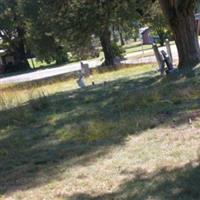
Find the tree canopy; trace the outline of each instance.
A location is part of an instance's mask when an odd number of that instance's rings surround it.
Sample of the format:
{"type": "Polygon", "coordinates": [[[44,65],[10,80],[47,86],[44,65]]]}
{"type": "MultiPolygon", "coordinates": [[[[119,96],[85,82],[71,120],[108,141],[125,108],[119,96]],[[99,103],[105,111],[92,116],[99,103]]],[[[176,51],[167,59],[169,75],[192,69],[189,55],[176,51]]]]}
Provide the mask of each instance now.
{"type": "MultiPolygon", "coordinates": [[[[112,27],[116,27],[124,29],[133,26],[134,19],[139,18],[140,13],[141,1],[133,0],[120,1],[114,0],[115,1],[97,0],[93,1],[87,0],[79,1],[81,0],[61,1],[50,1],[42,0],[38,1],[28,0],[27,2],[27,6],[35,7],[38,12],[39,8],[41,11],[36,15],[41,17],[44,24],[41,26],[47,27],[46,31],[42,31],[42,32],[52,36],[52,35],[60,42],[69,48],[69,51],[76,51],[82,48],[91,48],[92,43],[91,42],[92,38],[95,37],[99,38],[105,57],[105,65],[113,65],[115,55],[112,49],[111,34],[112,27]]],[[[35,20],[35,15],[33,16],[30,15],[30,20],[31,18],[34,25],[34,30],[38,30],[38,25],[36,24],[42,20],[35,20]]]]}
{"type": "Polygon", "coordinates": [[[26,19],[23,14],[22,8],[23,2],[22,0],[7,0],[9,1],[0,0],[0,35],[2,42],[1,46],[14,55],[15,61],[15,67],[19,67],[22,69],[26,69],[30,66],[29,65],[26,58],[27,58],[26,34],[26,19]]]}
{"type": "MultiPolygon", "coordinates": [[[[76,55],[82,59],[84,55],[92,51],[94,38],[99,40],[104,53],[106,65],[113,65],[114,63],[116,45],[112,39],[113,30],[119,32],[122,46],[124,44],[123,37],[123,32],[132,33],[133,28],[138,29],[138,22],[144,22],[149,24],[157,33],[160,36],[162,45],[165,38],[165,34],[168,30],[168,24],[174,36],[178,49],[180,61],[179,67],[193,66],[200,62],[200,53],[196,30],[194,15],[195,9],[198,10],[199,5],[197,0],[161,0],[157,1],[153,0],[146,1],[142,0],[115,0],[111,1],[107,0],[42,0],[0,0],[0,27],[1,47],[12,53],[15,58],[15,65],[22,69],[27,69],[29,66],[27,59],[30,53],[40,59],[49,62],[55,59],[58,64],[68,60],[68,52],[76,55]],[[161,7],[164,14],[164,16],[161,11],[161,7]]],[[[135,33],[137,36],[137,29],[135,33]]]]}

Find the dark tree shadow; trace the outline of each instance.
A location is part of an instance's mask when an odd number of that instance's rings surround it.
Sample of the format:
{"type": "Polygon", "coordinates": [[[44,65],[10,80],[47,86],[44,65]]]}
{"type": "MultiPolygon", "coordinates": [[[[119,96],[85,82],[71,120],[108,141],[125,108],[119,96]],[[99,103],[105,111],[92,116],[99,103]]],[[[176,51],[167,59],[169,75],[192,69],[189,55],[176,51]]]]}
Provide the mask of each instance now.
{"type": "MultiPolygon", "coordinates": [[[[176,82],[164,80],[152,73],[146,73],[133,80],[126,78],[80,90],[59,93],[51,96],[32,101],[23,106],[0,112],[0,131],[1,135],[0,144],[0,193],[4,193],[18,189],[23,190],[41,185],[59,177],[58,167],[64,163],[66,168],[78,165],[85,165],[95,161],[96,158],[107,154],[112,147],[116,145],[123,145],[128,135],[139,134],[143,133],[145,130],[167,125],[173,122],[174,118],[179,118],[180,112],[185,112],[189,110],[197,110],[200,105],[200,99],[194,99],[178,102],[173,100],[169,102],[164,100],[169,98],[169,93],[176,93],[177,89],[185,88],[188,83],[187,81],[177,84],[176,82]],[[40,179],[41,172],[46,178],[40,179]],[[136,125],[138,119],[143,119],[136,125]]],[[[186,122],[183,119],[179,124],[186,122]]]]}

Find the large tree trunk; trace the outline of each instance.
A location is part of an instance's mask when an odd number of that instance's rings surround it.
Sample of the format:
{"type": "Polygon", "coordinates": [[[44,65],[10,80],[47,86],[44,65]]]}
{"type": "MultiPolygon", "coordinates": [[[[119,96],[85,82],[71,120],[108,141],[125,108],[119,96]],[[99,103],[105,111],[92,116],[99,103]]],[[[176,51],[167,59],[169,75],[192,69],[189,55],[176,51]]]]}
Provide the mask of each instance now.
{"type": "Polygon", "coordinates": [[[187,68],[189,67],[193,67],[199,63],[200,63],[200,52],[199,43],[197,35],[197,31],[195,21],[194,15],[191,13],[189,15],[184,13],[175,20],[170,24],[174,34],[175,41],[177,46],[179,57],[179,67],[187,68]]]}
{"type": "Polygon", "coordinates": [[[111,34],[109,30],[110,29],[106,29],[101,35],[100,37],[100,41],[102,46],[105,58],[105,64],[106,66],[110,66],[114,65],[114,56],[112,48],[111,38],[111,34]]]}
{"type": "Polygon", "coordinates": [[[16,48],[15,49],[14,55],[15,59],[15,64],[17,71],[27,70],[30,69],[30,66],[28,61],[26,55],[24,48],[24,46],[20,43],[18,47],[16,48]]]}
{"type": "Polygon", "coordinates": [[[17,33],[18,31],[18,36],[14,42],[13,51],[14,49],[15,65],[17,70],[19,71],[23,70],[27,70],[31,68],[30,67],[29,62],[28,62],[25,48],[24,37],[24,32],[23,30],[18,28],[17,33]]]}
{"type": "Polygon", "coordinates": [[[191,1],[185,0],[179,1],[163,0],[159,0],[164,13],[168,21],[174,35],[175,41],[177,46],[179,58],[179,68],[189,68],[193,67],[199,63],[200,63],[200,50],[197,33],[197,28],[196,26],[194,12],[192,0],[191,1]]]}

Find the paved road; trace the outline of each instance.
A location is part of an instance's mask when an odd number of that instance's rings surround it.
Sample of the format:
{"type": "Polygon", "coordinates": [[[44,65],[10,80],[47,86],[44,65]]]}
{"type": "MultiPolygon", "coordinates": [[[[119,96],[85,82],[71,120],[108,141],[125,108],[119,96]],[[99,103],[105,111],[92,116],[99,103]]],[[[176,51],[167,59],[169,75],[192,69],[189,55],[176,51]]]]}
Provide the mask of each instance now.
{"type": "MultiPolygon", "coordinates": [[[[60,67],[53,68],[49,69],[39,70],[32,72],[27,73],[19,75],[10,76],[10,77],[1,78],[0,80],[0,84],[8,84],[17,83],[28,82],[36,80],[38,80],[55,76],[65,74],[70,74],[81,69],[80,65],[80,61],[79,63],[77,62],[78,63],[67,64],[60,67]]],[[[101,63],[100,59],[96,59],[94,60],[90,60],[86,62],[88,63],[90,68],[94,68],[100,65],[101,63]]]]}
{"type": "MultiPolygon", "coordinates": [[[[67,64],[60,67],[58,67],[50,69],[39,70],[32,72],[19,75],[15,75],[10,77],[1,78],[0,81],[0,85],[3,84],[7,84],[18,83],[27,82],[31,81],[38,80],[55,76],[65,74],[70,74],[81,69],[80,64],[80,62],[76,62],[78,63],[67,64]]],[[[143,52],[137,52],[130,54],[126,55],[126,60],[122,63],[129,64],[152,63],[157,61],[156,60],[154,56],[144,56],[143,57],[143,52]]],[[[99,59],[92,59],[94,60],[89,60],[84,62],[88,63],[90,68],[94,68],[100,65],[101,65],[102,61],[99,59]]],[[[178,56],[177,51],[175,45],[173,45],[172,48],[173,56],[174,54],[175,58],[176,60],[178,56]]],[[[148,54],[149,52],[151,55],[152,50],[146,50],[144,54],[148,54]]],[[[160,48],[160,50],[161,50],[166,48],[160,48]]]]}

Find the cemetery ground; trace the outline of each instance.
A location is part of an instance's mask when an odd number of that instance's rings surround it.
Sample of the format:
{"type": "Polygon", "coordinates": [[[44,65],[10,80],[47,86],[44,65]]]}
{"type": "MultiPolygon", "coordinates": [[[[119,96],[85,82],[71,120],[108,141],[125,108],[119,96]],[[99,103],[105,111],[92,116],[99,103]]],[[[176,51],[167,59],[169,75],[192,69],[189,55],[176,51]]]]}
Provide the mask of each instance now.
{"type": "Polygon", "coordinates": [[[123,47],[127,55],[128,54],[137,52],[144,51],[152,49],[152,45],[151,44],[147,45],[142,45],[142,42],[141,41],[137,42],[139,41],[135,42],[130,42],[124,46],[123,47]]]}
{"type": "Polygon", "coordinates": [[[178,73],[169,77],[160,77],[153,67],[149,65],[136,66],[100,73],[95,73],[85,81],[89,86],[94,81],[95,85],[82,89],[78,89],[74,79],[67,80],[63,77],[55,79],[26,84],[2,86],[0,96],[0,199],[4,200],[8,199],[55,200],[169,200],[200,200],[200,194],[199,188],[200,180],[200,67],[196,67],[193,72],[178,73]]]}
{"type": "MultiPolygon", "coordinates": [[[[35,62],[35,66],[37,65],[38,68],[32,71],[29,71],[25,73],[21,74],[16,73],[12,74],[2,75],[5,77],[0,78],[0,84],[6,84],[10,83],[11,84],[38,80],[51,77],[57,76],[63,74],[69,75],[75,71],[81,70],[80,69],[80,62],[69,63],[61,65],[56,65],[55,63],[51,63],[51,65],[48,65],[43,62],[43,67],[40,66],[41,62],[40,62],[33,58],[33,62],[35,62]]],[[[124,64],[136,64],[153,63],[157,62],[152,48],[150,49],[147,48],[146,50],[142,51],[141,50],[133,53],[129,53],[124,55],[124,59],[122,59],[121,63],[124,64]]],[[[84,60],[83,62],[88,64],[90,68],[96,68],[96,67],[101,65],[104,59],[102,53],[99,58],[97,58],[89,60],[84,60]]],[[[173,55],[174,63],[178,63],[178,55],[177,50],[175,46],[172,41],[171,46],[171,47],[173,55]]],[[[133,46],[137,48],[137,45],[142,45],[138,43],[130,43],[129,45],[124,47],[124,48],[128,47],[133,46]]],[[[160,47],[159,50],[165,50],[166,52],[166,47],[160,47]]],[[[31,64],[31,60],[29,60],[30,62],[31,64]]],[[[146,46],[149,47],[149,45],[146,46]]]]}
{"type": "MultiPolygon", "coordinates": [[[[124,50],[126,55],[149,50],[152,50],[152,46],[151,44],[147,45],[142,45],[141,41],[134,42],[130,41],[125,45],[123,47],[124,50]]],[[[34,58],[35,59],[29,59],[29,63],[32,69],[36,69],[40,68],[44,69],[45,68],[52,68],[57,66],[55,62],[53,62],[49,63],[49,64],[44,61],[43,62],[38,60],[34,58]]],[[[69,63],[76,62],[78,61],[73,57],[69,59],[69,63]]],[[[103,52],[100,52],[100,53],[99,57],[102,58],[103,56],[103,52]]],[[[174,42],[171,43],[174,44],[174,42]]],[[[151,54],[152,56],[152,51],[151,54]]]]}

